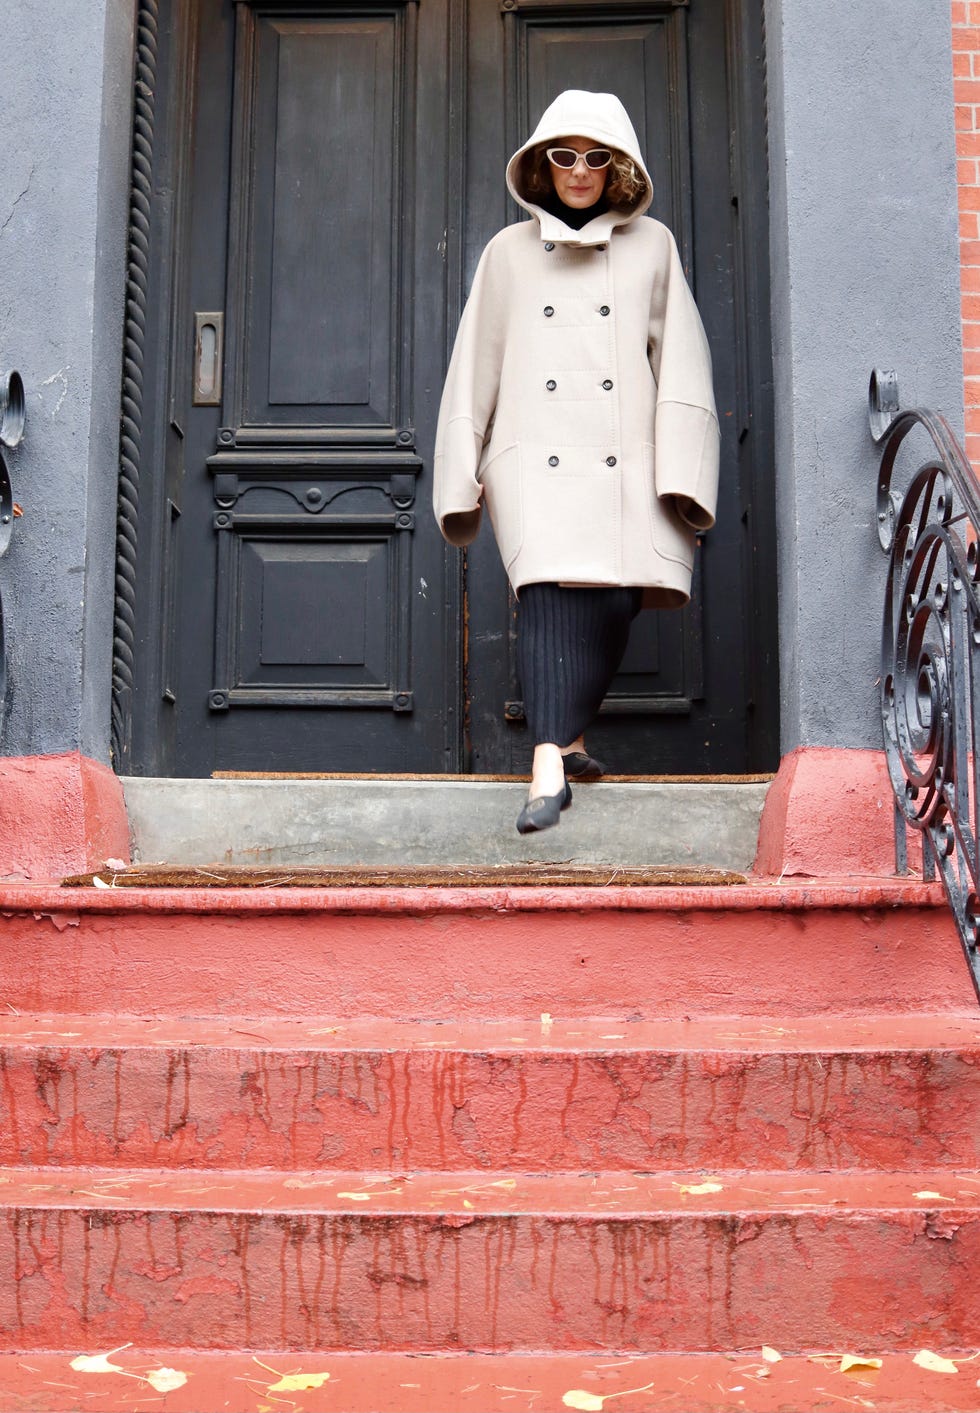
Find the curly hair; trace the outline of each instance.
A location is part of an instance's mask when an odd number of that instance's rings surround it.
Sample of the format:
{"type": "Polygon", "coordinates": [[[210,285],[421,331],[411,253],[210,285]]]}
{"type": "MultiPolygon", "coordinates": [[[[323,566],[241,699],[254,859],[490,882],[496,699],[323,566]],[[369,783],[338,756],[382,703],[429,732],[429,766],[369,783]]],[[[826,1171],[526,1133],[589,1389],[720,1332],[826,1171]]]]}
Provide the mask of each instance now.
{"type": "MultiPolygon", "coordinates": [[[[610,207],[619,212],[628,212],[636,206],[648,187],[641,171],[631,157],[613,148],[604,194],[610,207]]],[[[526,197],[553,195],[555,189],[551,173],[551,165],[547,156],[547,147],[555,144],[551,142],[530,148],[521,158],[517,187],[526,197]]]]}

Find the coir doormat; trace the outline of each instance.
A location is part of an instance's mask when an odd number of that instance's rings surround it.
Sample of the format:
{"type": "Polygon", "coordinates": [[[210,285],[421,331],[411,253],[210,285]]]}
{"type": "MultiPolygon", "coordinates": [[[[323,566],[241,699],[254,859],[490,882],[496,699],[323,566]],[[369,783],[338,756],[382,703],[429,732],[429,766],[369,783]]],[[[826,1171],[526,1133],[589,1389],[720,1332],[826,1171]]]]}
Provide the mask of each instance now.
{"type": "Polygon", "coordinates": [[[708,868],[634,867],[609,867],[531,863],[527,865],[383,867],[360,865],[337,867],[259,867],[244,865],[179,867],[164,865],[136,865],[120,869],[107,868],[63,878],[62,887],[125,888],[192,888],[196,889],[275,888],[439,887],[449,888],[526,887],[734,886],[748,883],[745,874],[708,868]]]}

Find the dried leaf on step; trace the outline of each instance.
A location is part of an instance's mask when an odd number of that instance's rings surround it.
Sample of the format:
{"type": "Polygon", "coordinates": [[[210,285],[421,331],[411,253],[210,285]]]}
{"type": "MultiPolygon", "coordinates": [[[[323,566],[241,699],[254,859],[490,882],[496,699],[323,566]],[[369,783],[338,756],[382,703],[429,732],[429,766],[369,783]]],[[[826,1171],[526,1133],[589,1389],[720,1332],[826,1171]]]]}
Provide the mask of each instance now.
{"type": "Polygon", "coordinates": [[[574,1388],[563,1395],[562,1401],[565,1406],[577,1410],[581,1410],[585,1413],[601,1413],[603,1406],[603,1398],[587,1391],[574,1388]]]}
{"type": "Polygon", "coordinates": [[[159,1393],[165,1393],[177,1389],[187,1383],[187,1374],[181,1371],[166,1367],[162,1367],[151,1371],[143,1376],[147,1382],[159,1393]]]}
{"type": "Polygon", "coordinates": [[[843,1354],[840,1361],[839,1372],[846,1374],[859,1375],[880,1370],[882,1366],[881,1358],[875,1358],[843,1354]]]}
{"type": "Polygon", "coordinates": [[[88,1356],[80,1355],[70,1361],[70,1367],[77,1372],[101,1373],[127,1373],[119,1366],[110,1363],[110,1356],[130,1346],[125,1345],[116,1348],[105,1354],[88,1356]]]}
{"type": "Polygon", "coordinates": [[[719,1192],[723,1190],[723,1184],[710,1180],[697,1184],[678,1184],[678,1188],[681,1194],[696,1195],[705,1195],[719,1192]]]}
{"type": "Polygon", "coordinates": [[[927,1349],[922,1349],[914,1357],[913,1362],[918,1366],[933,1372],[954,1374],[958,1372],[958,1367],[956,1363],[927,1349]]]}
{"type": "Polygon", "coordinates": [[[319,1388],[331,1377],[327,1371],[319,1373],[305,1374],[301,1373],[284,1376],[277,1382],[267,1387],[267,1392],[301,1391],[319,1388]]]}
{"type": "Polygon", "coordinates": [[[768,1363],[776,1363],[782,1361],[782,1356],[776,1349],[766,1346],[762,1346],[761,1353],[764,1360],[768,1363]]]}
{"type": "Polygon", "coordinates": [[[924,1190],[912,1194],[918,1200],[926,1200],[950,1202],[955,1202],[956,1198],[951,1198],[934,1191],[924,1190]]]}

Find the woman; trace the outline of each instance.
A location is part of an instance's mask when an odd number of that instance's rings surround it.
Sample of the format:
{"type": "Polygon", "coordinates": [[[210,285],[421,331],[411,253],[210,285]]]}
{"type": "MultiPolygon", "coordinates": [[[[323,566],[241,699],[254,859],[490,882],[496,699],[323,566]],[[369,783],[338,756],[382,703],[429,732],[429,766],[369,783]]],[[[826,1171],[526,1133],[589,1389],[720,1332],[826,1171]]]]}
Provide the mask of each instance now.
{"type": "Polygon", "coordinates": [[[507,574],[518,597],[518,664],[534,753],[529,796],[516,824],[522,834],[553,826],[571,801],[570,779],[596,779],[604,769],[586,753],[583,733],[595,715],[623,656],[632,618],[640,607],[681,607],[689,598],[695,536],[715,523],[719,441],[708,346],[670,231],[644,214],[654,194],[633,127],[616,96],[569,89],[549,105],[531,139],[512,156],[507,168],[507,188],[534,219],[501,230],[483,252],[458,332],[441,405],[435,457],[434,509],[445,538],[460,547],[474,540],[485,500],[507,574]]]}

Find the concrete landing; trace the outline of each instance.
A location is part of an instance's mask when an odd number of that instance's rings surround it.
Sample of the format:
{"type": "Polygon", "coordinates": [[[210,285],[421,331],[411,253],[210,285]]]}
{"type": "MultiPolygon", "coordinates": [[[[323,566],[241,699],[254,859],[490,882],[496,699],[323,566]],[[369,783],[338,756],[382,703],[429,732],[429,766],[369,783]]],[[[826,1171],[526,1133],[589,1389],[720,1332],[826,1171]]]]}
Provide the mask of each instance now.
{"type": "Polygon", "coordinates": [[[287,866],[312,865],[498,865],[545,861],[616,866],[691,866],[745,871],[752,866],[768,783],[597,783],[574,786],[574,802],[556,829],[521,838],[514,825],[527,790],[522,781],[375,779],[330,780],[206,780],[127,778],[123,783],[132,836],[133,862],[196,865],[211,863],[287,866]]]}

